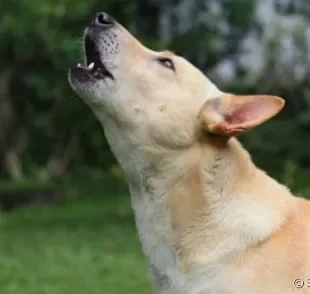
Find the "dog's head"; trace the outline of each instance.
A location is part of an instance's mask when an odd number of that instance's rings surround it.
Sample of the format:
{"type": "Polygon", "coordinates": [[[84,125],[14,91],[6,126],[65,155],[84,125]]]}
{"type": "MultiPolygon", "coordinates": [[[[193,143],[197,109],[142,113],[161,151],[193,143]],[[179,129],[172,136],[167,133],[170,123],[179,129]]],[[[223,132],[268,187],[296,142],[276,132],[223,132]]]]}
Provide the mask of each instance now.
{"type": "Polygon", "coordinates": [[[85,64],[69,69],[69,79],[72,87],[91,107],[104,124],[106,120],[113,121],[117,128],[134,134],[135,138],[142,144],[156,144],[171,148],[181,148],[191,145],[197,139],[200,132],[211,132],[224,136],[234,135],[255,126],[276,114],[283,107],[284,103],[282,99],[274,96],[239,96],[223,93],[195,67],[183,58],[168,51],[156,52],[145,47],[139,42],[124,28],[108,15],[104,13],[98,13],[86,30],[84,39],[85,57],[85,64]]]}

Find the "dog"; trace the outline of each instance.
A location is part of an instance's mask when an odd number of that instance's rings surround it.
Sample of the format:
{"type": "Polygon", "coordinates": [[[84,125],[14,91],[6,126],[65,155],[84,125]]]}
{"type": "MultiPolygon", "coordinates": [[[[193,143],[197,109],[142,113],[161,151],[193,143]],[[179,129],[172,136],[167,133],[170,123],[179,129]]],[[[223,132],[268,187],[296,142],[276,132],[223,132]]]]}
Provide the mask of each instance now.
{"type": "Polygon", "coordinates": [[[275,116],[285,105],[283,98],[270,95],[239,95],[223,92],[198,69],[185,59],[169,51],[155,52],[145,47],[111,16],[102,12],[94,16],[84,35],[85,63],[69,69],[69,82],[72,88],[91,108],[103,126],[106,138],[125,175],[129,188],[139,236],[148,267],[153,292],[159,294],[275,294],[310,293],[310,204],[305,199],[293,196],[289,190],[255,166],[248,153],[235,137],[275,116]]]}

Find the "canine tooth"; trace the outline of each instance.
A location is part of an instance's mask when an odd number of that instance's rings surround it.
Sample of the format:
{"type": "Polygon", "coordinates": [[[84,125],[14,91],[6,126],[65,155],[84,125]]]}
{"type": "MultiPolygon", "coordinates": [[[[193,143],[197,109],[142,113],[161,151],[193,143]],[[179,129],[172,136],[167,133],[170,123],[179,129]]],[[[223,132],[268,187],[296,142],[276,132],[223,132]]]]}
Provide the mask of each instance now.
{"type": "Polygon", "coordinates": [[[92,63],[88,65],[88,69],[92,70],[93,69],[95,64],[94,63],[93,61],[92,63]]]}

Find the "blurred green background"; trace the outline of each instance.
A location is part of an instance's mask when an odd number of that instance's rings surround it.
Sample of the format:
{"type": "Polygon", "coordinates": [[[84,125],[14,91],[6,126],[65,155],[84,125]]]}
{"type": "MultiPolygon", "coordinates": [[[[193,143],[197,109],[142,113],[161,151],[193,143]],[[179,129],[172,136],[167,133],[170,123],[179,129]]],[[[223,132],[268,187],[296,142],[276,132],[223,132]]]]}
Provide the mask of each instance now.
{"type": "Polygon", "coordinates": [[[105,11],[112,15],[146,45],[157,50],[168,48],[185,57],[197,66],[224,90],[242,94],[250,93],[273,94],[286,98],[286,107],[278,117],[240,138],[251,153],[257,165],[290,187],[296,194],[310,195],[310,4],[308,0],[145,0],[1,0],[0,5],[0,165],[0,294],[138,293],[149,293],[146,271],[135,228],[126,185],[121,172],[105,140],[101,126],[90,110],[70,89],[67,80],[67,68],[82,61],[81,49],[83,30],[97,11],[105,11]]]}

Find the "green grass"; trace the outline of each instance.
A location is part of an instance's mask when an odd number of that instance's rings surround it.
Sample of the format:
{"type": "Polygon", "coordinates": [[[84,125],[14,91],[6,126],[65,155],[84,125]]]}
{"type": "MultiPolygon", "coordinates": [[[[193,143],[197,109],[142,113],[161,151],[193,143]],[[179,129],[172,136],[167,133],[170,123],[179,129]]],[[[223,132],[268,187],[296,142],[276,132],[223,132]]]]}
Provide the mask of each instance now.
{"type": "Polygon", "coordinates": [[[131,210],[129,206],[129,198],[117,197],[104,202],[57,207],[37,208],[27,208],[8,214],[0,214],[0,294],[84,294],[89,293],[93,294],[150,293],[150,289],[146,276],[146,269],[138,240],[131,210]]]}

